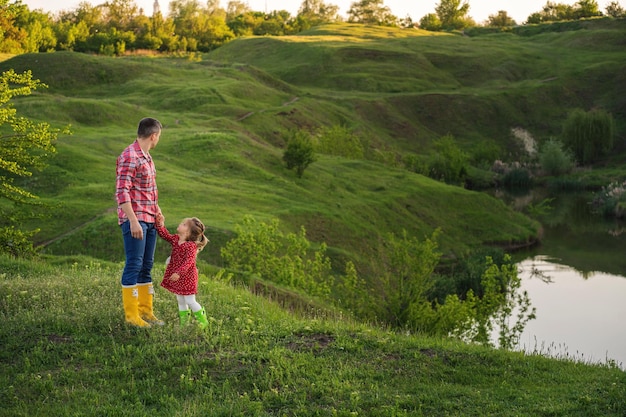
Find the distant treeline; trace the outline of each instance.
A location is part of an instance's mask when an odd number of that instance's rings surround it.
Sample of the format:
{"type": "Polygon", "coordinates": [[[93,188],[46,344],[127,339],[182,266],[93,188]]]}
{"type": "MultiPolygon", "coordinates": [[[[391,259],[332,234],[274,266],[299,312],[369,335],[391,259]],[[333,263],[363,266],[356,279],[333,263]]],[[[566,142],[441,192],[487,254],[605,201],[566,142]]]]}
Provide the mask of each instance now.
{"type": "MultiPolygon", "coordinates": [[[[158,7],[148,12],[138,7],[133,0],[113,0],[94,6],[84,0],[74,9],[53,14],[39,9],[31,10],[19,0],[0,0],[0,52],[13,54],[62,50],[111,55],[122,55],[128,51],[143,50],[163,52],[208,52],[235,38],[245,36],[275,36],[292,35],[321,24],[345,21],[338,13],[338,6],[319,0],[303,0],[296,17],[284,10],[265,12],[251,10],[246,1],[228,1],[226,9],[221,7],[219,0],[209,0],[203,4],[198,0],[170,0],[168,13],[163,13],[158,7]]],[[[399,19],[384,4],[384,0],[361,0],[353,3],[347,13],[347,22],[411,28],[417,27],[434,31],[461,30],[478,26],[501,28],[516,26],[516,22],[502,10],[490,16],[481,26],[469,16],[470,3],[466,0],[442,0],[435,6],[435,12],[424,16],[416,23],[409,16],[399,19]]],[[[524,25],[558,21],[583,19],[600,16],[622,17],[626,14],[618,2],[611,2],[602,14],[596,0],[580,0],[572,6],[548,1],[541,11],[531,14],[524,25]]]]}

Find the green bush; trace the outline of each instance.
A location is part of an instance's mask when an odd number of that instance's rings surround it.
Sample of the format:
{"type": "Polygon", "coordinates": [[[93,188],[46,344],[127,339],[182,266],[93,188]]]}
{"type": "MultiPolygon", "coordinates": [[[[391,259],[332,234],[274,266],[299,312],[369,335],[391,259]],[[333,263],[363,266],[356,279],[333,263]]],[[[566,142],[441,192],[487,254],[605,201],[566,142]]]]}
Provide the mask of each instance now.
{"type": "Polygon", "coordinates": [[[565,149],[560,141],[553,139],[549,139],[542,147],[539,154],[539,161],[542,169],[547,175],[557,176],[565,174],[571,171],[574,166],[573,156],[571,152],[565,149]]]}
{"type": "Polygon", "coordinates": [[[614,133],[614,122],[611,114],[601,109],[596,109],[586,112],[581,109],[575,109],[569,115],[563,125],[562,134],[562,141],[573,153],[577,161],[581,164],[587,164],[595,162],[601,157],[606,155],[613,149],[614,133]]]}
{"type": "Polygon", "coordinates": [[[434,148],[436,153],[432,155],[428,164],[428,174],[431,178],[443,181],[449,184],[463,184],[467,173],[468,155],[460,149],[451,135],[447,135],[440,138],[434,142],[434,148]]]}
{"type": "Polygon", "coordinates": [[[308,133],[301,131],[296,131],[288,141],[286,150],[283,155],[283,159],[285,162],[288,169],[295,169],[298,177],[301,178],[305,169],[313,162],[315,161],[313,144],[310,136],[308,133]]]}
{"type": "Polygon", "coordinates": [[[531,175],[528,169],[521,167],[511,169],[505,174],[503,178],[503,185],[507,188],[528,188],[532,186],[533,180],[531,175]]]}
{"type": "Polygon", "coordinates": [[[351,159],[362,159],[364,156],[364,148],[358,136],[350,132],[347,128],[341,126],[322,127],[317,131],[316,138],[317,138],[316,151],[320,153],[339,156],[351,159]]]}
{"type": "Polygon", "coordinates": [[[37,230],[27,232],[16,229],[13,226],[0,228],[0,253],[5,253],[15,257],[26,257],[34,255],[37,251],[32,242],[32,237],[39,231],[37,230]]]}
{"type": "Polygon", "coordinates": [[[279,222],[276,218],[269,223],[258,222],[250,216],[246,216],[241,224],[234,226],[237,237],[229,241],[220,251],[225,265],[234,270],[256,275],[265,280],[291,288],[305,291],[309,295],[329,297],[334,279],[331,274],[331,268],[330,259],[325,255],[326,245],[322,244],[318,250],[313,252],[303,227],[298,233],[283,234],[279,229],[279,222]]]}
{"type": "Polygon", "coordinates": [[[621,182],[612,182],[607,186],[602,188],[599,192],[594,195],[592,202],[593,209],[597,213],[607,217],[623,217],[626,213],[624,209],[626,205],[626,181],[621,182]]]}

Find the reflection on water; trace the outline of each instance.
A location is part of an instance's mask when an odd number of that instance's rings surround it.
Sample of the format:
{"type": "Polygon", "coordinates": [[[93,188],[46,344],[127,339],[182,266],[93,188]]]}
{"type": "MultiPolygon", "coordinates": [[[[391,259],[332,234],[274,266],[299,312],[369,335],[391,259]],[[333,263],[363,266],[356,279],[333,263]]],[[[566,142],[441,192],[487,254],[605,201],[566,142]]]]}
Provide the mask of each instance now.
{"type": "Polygon", "coordinates": [[[624,330],[626,283],[625,277],[598,272],[582,274],[569,266],[558,264],[556,260],[537,256],[518,263],[522,280],[522,290],[526,290],[536,311],[536,318],[528,323],[520,339],[520,349],[532,353],[538,353],[561,358],[569,358],[589,363],[613,363],[623,369],[626,365],[626,334],[624,330]]]}

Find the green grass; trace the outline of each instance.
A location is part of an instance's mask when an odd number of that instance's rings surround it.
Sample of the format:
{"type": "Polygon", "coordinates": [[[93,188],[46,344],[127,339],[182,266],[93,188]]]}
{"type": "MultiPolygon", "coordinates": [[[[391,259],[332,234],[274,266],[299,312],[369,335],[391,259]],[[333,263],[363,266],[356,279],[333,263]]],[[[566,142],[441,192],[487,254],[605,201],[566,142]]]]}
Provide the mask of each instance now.
{"type": "MultiPolygon", "coordinates": [[[[388,416],[623,416],[626,411],[626,374],[614,366],[583,363],[572,358],[548,359],[539,355],[493,350],[448,339],[433,339],[416,335],[397,334],[347,319],[330,318],[321,311],[310,311],[304,315],[292,315],[273,303],[251,294],[245,287],[236,287],[214,276],[213,269],[202,268],[198,299],[206,309],[210,325],[204,332],[195,327],[179,328],[174,296],[157,287],[154,311],[167,323],[162,327],[139,330],[124,325],[119,281],[122,265],[103,262],[84,256],[72,258],[48,258],[37,261],[17,261],[0,256],[0,341],[0,399],[2,416],[118,416],[290,416],[365,415],[388,416]]],[[[155,268],[155,278],[163,274],[162,264],[155,268]]]]}
{"type": "MultiPolygon", "coordinates": [[[[48,207],[31,209],[35,217],[23,226],[42,229],[36,238],[48,254],[71,255],[86,253],[105,260],[120,261],[123,253],[115,219],[113,195],[116,157],[134,138],[137,121],[147,115],[159,118],[165,125],[161,143],[152,151],[157,165],[161,202],[170,226],[193,214],[209,225],[213,244],[204,257],[220,266],[219,250],[246,213],[261,219],[280,218],[283,228],[295,231],[304,224],[311,241],[327,243],[337,262],[351,258],[365,274],[374,268],[376,247],[382,236],[404,230],[421,239],[441,227],[441,247],[446,256],[457,257],[483,245],[512,245],[530,242],[538,235],[539,225],[483,194],[468,192],[408,172],[394,163],[406,154],[426,154],[433,140],[450,133],[470,155],[477,143],[497,144],[504,159],[517,157],[511,127],[525,128],[539,141],[558,135],[563,118],[573,108],[603,107],[614,114],[620,139],[624,134],[623,95],[619,94],[626,81],[621,71],[625,57],[621,46],[626,27],[623,21],[585,22],[584,30],[540,31],[527,36],[505,33],[473,37],[347,24],[324,25],[296,36],[241,38],[203,56],[201,61],[169,57],[102,57],[66,52],[19,55],[0,62],[0,69],[30,70],[51,87],[15,101],[18,109],[29,117],[61,126],[70,123],[75,134],[58,139],[58,152],[46,170],[21,183],[38,194],[48,207]],[[366,146],[367,160],[355,161],[321,155],[298,180],[280,160],[291,130],[343,125],[358,134],[366,146]]],[[[621,171],[619,158],[613,156],[609,167],[592,172],[594,184],[621,171]]]]}
{"type": "MultiPolygon", "coordinates": [[[[441,248],[447,259],[490,245],[505,247],[534,240],[540,225],[485,194],[463,190],[408,172],[394,162],[406,154],[426,154],[433,140],[451,133],[468,153],[479,143],[496,143],[506,158],[516,158],[510,128],[523,127],[540,141],[558,134],[563,117],[573,107],[603,107],[615,115],[619,142],[624,136],[624,21],[584,23],[582,27],[525,28],[525,33],[505,33],[470,37],[347,24],[321,26],[294,37],[238,39],[196,61],[166,57],[104,57],[65,53],[0,56],[0,69],[30,70],[51,88],[15,101],[17,110],[57,127],[72,124],[73,136],[61,136],[48,168],[21,182],[46,205],[22,208],[34,217],[21,225],[41,229],[36,242],[44,246],[41,260],[15,261],[0,256],[0,416],[60,415],[206,415],[545,416],[623,416],[626,412],[625,373],[614,366],[583,363],[567,355],[560,360],[543,358],[541,349],[533,355],[495,350],[450,340],[394,333],[355,322],[312,302],[295,315],[215,276],[221,262],[220,249],[232,236],[235,225],[248,213],[261,220],[280,218],[282,228],[292,232],[305,225],[309,241],[328,244],[335,271],[352,259],[366,280],[377,265],[376,248],[387,233],[405,230],[420,239],[441,227],[441,248]],[[174,296],[157,288],[156,311],[168,324],[144,332],[124,326],[119,281],[124,256],[113,201],[116,156],[134,139],[138,120],[146,115],[159,118],[165,125],[160,144],[154,150],[162,208],[171,227],[192,214],[206,223],[211,244],[200,255],[202,277],[199,298],[212,322],[207,332],[177,328],[174,296]],[[322,155],[298,179],[280,161],[290,130],[342,125],[356,132],[366,144],[367,159],[357,161],[322,155]]],[[[623,157],[618,151],[600,166],[576,175],[598,187],[606,178],[623,176],[623,157]]],[[[156,280],[162,275],[167,248],[158,244],[156,280]]],[[[272,296],[290,298],[278,288],[272,296]]],[[[6,214],[15,208],[0,201],[6,214]]]]}

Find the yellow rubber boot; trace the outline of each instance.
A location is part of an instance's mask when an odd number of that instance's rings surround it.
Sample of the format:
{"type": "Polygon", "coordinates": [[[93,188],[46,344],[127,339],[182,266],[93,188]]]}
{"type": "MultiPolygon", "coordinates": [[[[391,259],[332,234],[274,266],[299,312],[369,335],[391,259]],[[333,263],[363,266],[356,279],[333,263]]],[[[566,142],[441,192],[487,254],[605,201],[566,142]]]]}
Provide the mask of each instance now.
{"type": "Polygon", "coordinates": [[[153,310],[153,299],[154,289],[152,283],[146,283],[137,285],[138,297],[138,313],[140,318],[149,323],[159,325],[164,325],[164,322],[160,320],[154,315],[153,310]]]}
{"type": "Polygon", "coordinates": [[[139,317],[138,310],[138,291],[136,286],[131,287],[122,287],[122,296],[126,322],[132,325],[139,327],[150,327],[150,324],[145,321],[139,317]]]}

